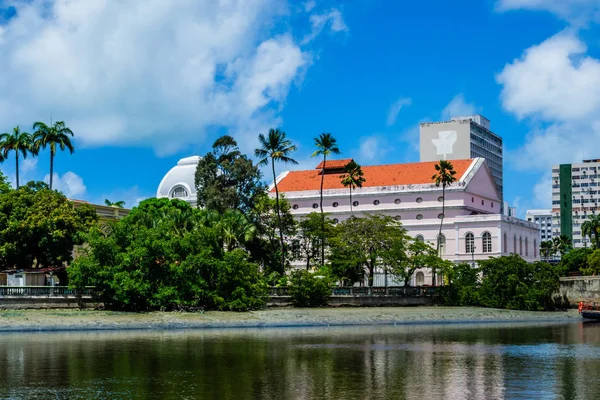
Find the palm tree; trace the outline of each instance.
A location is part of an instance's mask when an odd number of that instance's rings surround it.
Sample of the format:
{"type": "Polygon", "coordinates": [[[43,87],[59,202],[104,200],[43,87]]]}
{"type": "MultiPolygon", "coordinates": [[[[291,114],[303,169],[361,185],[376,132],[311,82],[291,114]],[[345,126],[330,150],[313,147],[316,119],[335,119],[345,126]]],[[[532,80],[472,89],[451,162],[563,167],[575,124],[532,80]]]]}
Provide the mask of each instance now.
{"type": "Polygon", "coordinates": [[[36,153],[41,149],[50,148],[50,176],[49,187],[52,191],[53,183],[54,158],[57,148],[63,151],[67,148],[71,154],[74,152],[74,148],[72,144],[71,139],[74,135],[70,128],[65,125],[64,121],[58,121],[49,126],[42,122],[34,122],[33,129],[35,130],[33,138],[33,146],[36,153]]]}
{"type": "MultiPolygon", "coordinates": [[[[321,173],[320,196],[320,209],[322,221],[322,230],[324,232],[325,218],[323,208],[323,188],[327,156],[333,154],[340,154],[341,152],[337,145],[337,140],[329,133],[321,133],[314,141],[317,148],[312,154],[312,157],[323,156],[323,161],[321,173]]],[[[321,239],[321,265],[324,265],[324,243],[325,239],[322,231],[321,239]]]]}
{"type": "Polygon", "coordinates": [[[362,188],[362,184],[366,181],[361,166],[353,160],[345,166],[345,173],[340,176],[342,185],[349,188],[349,194],[351,213],[352,211],[352,190],[356,188],[362,188]]]}
{"type": "Polygon", "coordinates": [[[553,247],[553,254],[559,253],[561,255],[561,259],[567,251],[571,248],[572,244],[572,242],[570,238],[565,235],[561,235],[558,237],[554,237],[552,241],[553,247]]]}
{"type": "Polygon", "coordinates": [[[275,170],[275,162],[280,162],[294,164],[298,164],[297,161],[290,157],[290,154],[298,148],[286,137],[286,133],[279,129],[270,129],[266,138],[262,133],[258,136],[260,148],[255,149],[254,155],[260,159],[258,165],[268,165],[270,159],[274,181],[274,186],[276,194],[276,204],[281,250],[281,273],[285,272],[285,251],[279,203],[279,192],[277,184],[277,176],[275,170]]]}
{"type": "Polygon", "coordinates": [[[0,135],[0,141],[1,161],[8,157],[10,151],[15,151],[16,167],[16,188],[19,189],[19,154],[20,152],[25,159],[30,152],[34,156],[36,153],[33,148],[33,140],[31,135],[26,132],[22,132],[18,126],[15,126],[12,134],[4,133],[0,135]]]}
{"type": "Polygon", "coordinates": [[[221,224],[221,231],[226,249],[229,251],[244,245],[253,239],[256,234],[256,227],[238,210],[229,209],[222,215],[221,224]]]}
{"type": "Polygon", "coordinates": [[[554,250],[553,241],[551,240],[547,240],[549,241],[542,241],[540,244],[540,253],[544,258],[546,262],[548,262],[550,255],[553,254],[554,250]]]}
{"type": "Polygon", "coordinates": [[[125,204],[125,202],[121,200],[122,201],[111,202],[110,200],[106,199],[105,198],[105,203],[107,206],[111,206],[119,208],[124,208],[125,204]]]}
{"type": "MultiPolygon", "coordinates": [[[[437,241],[437,253],[441,258],[441,241],[443,222],[445,215],[445,188],[455,182],[456,182],[456,172],[450,162],[445,160],[440,160],[435,166],[436,174],[432,175],[432,179],[438,187],[442,185],[442,212],[441,214],[439,231],[437,241]]],[[[436,286],[435,279],[435,271],[432,271],[432,286],[436,286]]]]}
{"type": "Polygon", "coordinates": [[[591,242],[596,249],[600,249],[600,215],[590,215],[586,221],[582,223],[581,228],[583,236],[589,236],[591,242]]]}

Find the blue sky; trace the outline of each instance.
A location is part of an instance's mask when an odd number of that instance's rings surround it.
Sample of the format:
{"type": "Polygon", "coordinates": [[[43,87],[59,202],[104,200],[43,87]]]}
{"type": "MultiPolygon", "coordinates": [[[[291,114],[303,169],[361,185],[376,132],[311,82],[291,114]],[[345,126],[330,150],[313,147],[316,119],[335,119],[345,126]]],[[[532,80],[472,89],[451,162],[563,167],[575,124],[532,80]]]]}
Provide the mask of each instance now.
{"type": "MultiPolygon", "coordinates": [[[[246,0],[223,2],[176,1],[42,1],[0,0],[0,132],[10,131],[16,124],[28,130],[35,120],[64,120],[75,132],[75,155],[61,154],[56,159],[57,185],[69,196],[95,202],[125,200],[128,206],[154,194],[162,176],[183,156],[206,153],[216,137],[227,132],[237,138],[243,151],[253,151],[257,134],[279,125],[300,146],[296,156],[302,168],[313,168],[318,162],[310,159],[313,138],[321,132],[333,132],[345,156],[364,164],[418,161],[418,122],[445,119],[452,115],[479,112],[491,120],[492,130],[503,137],[505,148],[505,199],[521,209],[550,206],[550,165],[600,156],[600,0],[430,0],[421,2],[366,0],[288,2],[277,0],[246,0]]],[[[24,179],[43,179],[48,172],[48,153],[23,164],[24,179]]],[[[14,161],[11,157],[0,168],[10,177],[14,177],[14,161]]]]}

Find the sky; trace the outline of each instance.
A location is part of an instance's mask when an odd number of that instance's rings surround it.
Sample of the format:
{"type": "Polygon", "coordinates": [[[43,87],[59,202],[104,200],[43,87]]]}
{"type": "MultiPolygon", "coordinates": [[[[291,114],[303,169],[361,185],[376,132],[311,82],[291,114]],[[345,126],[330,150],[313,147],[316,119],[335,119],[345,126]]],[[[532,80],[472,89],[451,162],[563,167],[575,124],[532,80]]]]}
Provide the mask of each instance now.
{"type": "MultiPolygon", "coordinates": [[[[0,132],[10,132],[16,125],[29,132],[34,122],[63,120],[74,132],[75,154],[59,153],[55,163],[55,185],[69,197],[97,203],[124,200],[128,208],[155,194],[161,178],[182,157],[205,154],[217,137],[226,133],[235,137],[243,151],[251,154],[257,145],[257,136],[272,127],[281,127],[298,146],[296,169],[314,168],[319,161],[311,158],[314,137],[329,131],[336,137],[345,158],[353,158],[362,165],[418,161],[418,122],[445,120],[451,116],[480,113],[491,120],[491,129],[504,139],[504,198],[523,215],[527,208],[550,207],[551,164],[577,162],[584,158],[600,158],[600,0],[424,0],[419,2],[376,0],[205,0],[126,0],[0,0],[0,132]]],[[[49,155],[45,152],[21,162],[21,181],[48,179],[49,155]]],[[[0,168],[14,182],[14,158],[10,156],[0,168]]]]}

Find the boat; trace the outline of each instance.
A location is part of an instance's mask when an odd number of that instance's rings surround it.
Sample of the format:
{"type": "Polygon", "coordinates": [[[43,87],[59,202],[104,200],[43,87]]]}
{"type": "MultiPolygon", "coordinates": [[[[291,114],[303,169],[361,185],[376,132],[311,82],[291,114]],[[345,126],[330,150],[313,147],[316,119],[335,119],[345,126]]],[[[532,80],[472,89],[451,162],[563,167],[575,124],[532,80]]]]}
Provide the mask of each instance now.
{"type": "Polygon", "coordinates": [[[579,302],[578,306],[578,310],[582,317],[582,318],[587,319],[600,320],[600,305],[596,305],[596,303],[588,304],[590,303],[579,302]]]}

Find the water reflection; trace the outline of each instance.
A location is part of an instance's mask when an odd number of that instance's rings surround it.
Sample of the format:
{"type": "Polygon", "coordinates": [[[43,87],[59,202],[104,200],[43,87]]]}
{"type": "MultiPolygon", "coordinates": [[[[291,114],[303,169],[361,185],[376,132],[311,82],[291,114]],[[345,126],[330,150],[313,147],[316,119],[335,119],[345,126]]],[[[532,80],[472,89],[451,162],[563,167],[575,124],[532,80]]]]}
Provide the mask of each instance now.
{"type": "Polygon", "coordinates": [[[191,331],[10,334],[0,335],[0,398],[128,399],[133,398],[174,399],[186,398],[229,399],[313,399],[318,398],[352,399],[523,398],[554,398],[577,399],[595,398],[600,389],[597,377],[600,370],[600,324],[569,323],[560,325],[404,326],[393,327],[219,330],[191,331]]]}

